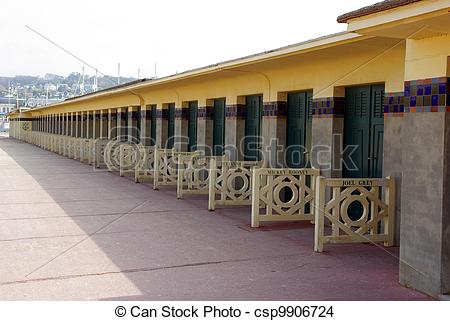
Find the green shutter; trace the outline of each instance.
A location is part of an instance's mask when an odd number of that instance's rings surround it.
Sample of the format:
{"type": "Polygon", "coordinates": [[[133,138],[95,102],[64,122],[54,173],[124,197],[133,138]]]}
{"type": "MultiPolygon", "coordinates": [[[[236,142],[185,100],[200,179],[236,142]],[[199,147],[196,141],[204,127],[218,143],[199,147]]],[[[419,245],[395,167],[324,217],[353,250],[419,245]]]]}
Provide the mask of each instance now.
{"type": "Polygon", "coordinates": [[[293,168],[302,168],[308,166],[308,160],[306,152],[309,152],[311,144],[311,131],[312,109],[312,92],[297,92],[288,94],[287,108],[286,145],[286,166],[293,168]]]}
{"type": "Polygon", "coordinates": [[[175,105],[176,104],[172,103],[168,105],[168,131],[166,148],[173,148],[174,144],[175,124],[175,105]]]}
{"type": "Polygon", "coordinates": [[[156,139],[157,121],[157,107],[156,105],[152,105],[151,110],[151,143],[150,141],[151,146],[154,146],[156,143],[156,139]]]}
{"type": "Polygon", "coordinates": [[[188,131],[188,151],[194,151],[195,148],[197,144],[197,118],[198,102],[196,101],[191,101],[189,103],[188,131]]]}
{"type": "Polygon", "coordinates": [[[374,85],[371,89],[371,131],[371,144],[369,166],[370,164],[370,177],[381,178],[382,176],[383,152],[384,119],[383,109],[384,91],[384,85],[374,85]]]}
{"type": "Polygon", "coordinates": [[[375,85],[371,86],[346,88],[345,109],[344,138],[345,146],[351,145],[355,145],[357,149],[351,156],[347,153],[343,155],[347,165],[350,164],[350,157],[354,162],[358,170],[352,171],[344,167],[344,177],[360,177],[369,178],[382,176],[383,144],[384,121],[383,112],[384,85],[375,85]]]}
{"type": "Polygon", "coordinates": [[[213,155],[219,155],[219,156],[224,154],[225,136],[225,99],[214,99],[213,122],[214,122],[213,129],[213,155]]]}
{"type": "MultiPolygon", "coordinates": [[[[345,146],[355,146],[356,150],[352,153],[345,153],[344,158],[346,166],[344,166],[344,177],[369,177],[369,163],[368,165],[370,135],[369,131],[370,125],[370,86],[366,86],[362,87],[354,87],[346,89],[345,108],[345,115],[344,136],[345,146]],[[357,168],[352,168],[353,165],[357,168]]],[[[347,151],[351,151],[351,149],[347,149],[347,151]]]]}
{"type": "Polygon", "coordinates": [[[260,160],[260,155],[259,151],[260,147],[259,141],[262,112],[263,104],[262,99],[262,95],[254,95],[252,96],[247,96],[246,99],[245,113],[246,115],[245,129],[244,150],[244,156],[245,160],[260,160]]]}

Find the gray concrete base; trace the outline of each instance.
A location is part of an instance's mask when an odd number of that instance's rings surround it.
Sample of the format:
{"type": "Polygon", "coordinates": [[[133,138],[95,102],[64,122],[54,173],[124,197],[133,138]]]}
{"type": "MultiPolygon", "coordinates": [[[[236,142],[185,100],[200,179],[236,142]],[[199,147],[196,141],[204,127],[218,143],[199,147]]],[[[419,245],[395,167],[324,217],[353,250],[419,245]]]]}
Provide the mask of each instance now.
{"type": "Polygon", "coordinates": [[[401,190],[402,197],[401,204],[402,208],[400,246],[400,283],[417,289],[436,297],[442,294],[450,292],[450,198],[448,197],[450,190],[450,113],[406,113],[403,122],[402,160],[403,170],[403,176],[401,190]]]}

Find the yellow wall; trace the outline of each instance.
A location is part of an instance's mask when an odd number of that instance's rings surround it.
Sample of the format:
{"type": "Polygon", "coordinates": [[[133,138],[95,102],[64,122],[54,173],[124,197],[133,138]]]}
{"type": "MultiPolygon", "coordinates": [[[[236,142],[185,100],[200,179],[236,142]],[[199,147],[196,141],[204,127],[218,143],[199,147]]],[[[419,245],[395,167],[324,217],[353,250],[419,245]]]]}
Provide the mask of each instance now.
{"type": "Polygon", "coordinates": [[[407,40],[407,46],[405,62],[405,80],[412,80],[446,76],[447,74],[447,60],[450,55],[450,35],[443,36],[420,39],[421,40],[407,40]]]}

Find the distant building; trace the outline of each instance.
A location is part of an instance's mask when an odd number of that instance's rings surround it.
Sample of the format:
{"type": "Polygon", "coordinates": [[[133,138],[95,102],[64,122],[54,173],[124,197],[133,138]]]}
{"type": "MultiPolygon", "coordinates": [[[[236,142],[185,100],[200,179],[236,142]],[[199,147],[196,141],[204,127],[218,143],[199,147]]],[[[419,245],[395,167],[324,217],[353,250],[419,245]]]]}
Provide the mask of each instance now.
{"type": "Polygon", "coordinates": [[[9,130],[9,119],[7,115],[14,109],[15,109],[15,105],[13,104],[6,104],[0,103],[0,132],[7,131],[9,130]]]}

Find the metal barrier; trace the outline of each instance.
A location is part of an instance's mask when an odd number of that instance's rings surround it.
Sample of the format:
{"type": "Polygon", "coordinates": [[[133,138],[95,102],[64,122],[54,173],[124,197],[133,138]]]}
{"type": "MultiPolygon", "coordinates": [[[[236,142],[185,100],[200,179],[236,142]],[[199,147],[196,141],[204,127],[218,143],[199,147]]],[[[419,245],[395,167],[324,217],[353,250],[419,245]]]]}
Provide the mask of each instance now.
{"type": "Polygon", "coordinates": [[[154,154],[155,150],[155,146],[147,146],[139,145],[139,149],[140,149],[139,153],[140,157],[136,167],[135,174],[135,182],[137,183],[142,182],[146,180],[154,180],[154,164],[155,156],[154,154]]]}
{"type": "Polygon", "coordinates": [[[251,205],[251,182],[252,178],[251,169],[260,168],[263,166],[263,161],[223,161],[219,163],[215,159],[211,159],[210,165],[209,196],[208,208],[211,212],[215,210],[216,205],[251,205]],[[221,198],[216,199],[217,193],[221,198]]]}
{"type": "Polygon", "coordinates": [[[139,159],[139,149],[137,145],[128,143],[129,144],[123,144],[120,146],[119,157],[119,176],[135,176],[135,170],[137,166],[139,159]]]}
{"type": "Polygon", "coordinates": [[[389,177],[378,179],[331,179],[318,177],[316,185],[317,189],[316,200],[315,225],[315,235],[314,250],[322,253],[324,244],[331,243],[383,242],[385,246],[392,246],[394,241],[395,190],[394,179],[389,177]],[[331,225],[331,234],[326,235],[324,226],[328,221],[331,225]],[[325,196],[327,188],[331,189],[331,198],[327,201],[325,196]],[[355,211],[360,216],[355,218],[355,211]]]}
{"type": "Polygon", "coordinates": [[[320,174],[320,170],[310,168],[296,169],[284,168],[280,169],[264,168],[252,170],[252,212],[251,227],[259,227],[259,222],[278,221],[314,221],[315,180],[320,174]]]}
{"type": "Polygon", "coordinates": [[[154,176],[153,189],[157,190],[161,186],[176,186],[178,178],[178,170],[179,160],[180,156],[186,157],[199,155],[197,152],[178,152],[174,149],[160,149],[156,148],[154,153],[155,157],[154,164],[154,176]]]}
{"type": "Polygon", "coordinates": [[[211,160],[214,159],[216,163],[221,161],[228,160],[228,156],[194,156],[190,155],[187,157],[180,157],[180,162],[178,170],[177,193],[177,198],[181,199],[185,194],[209,194],[209,180],[210,176],[211,160]]]}

